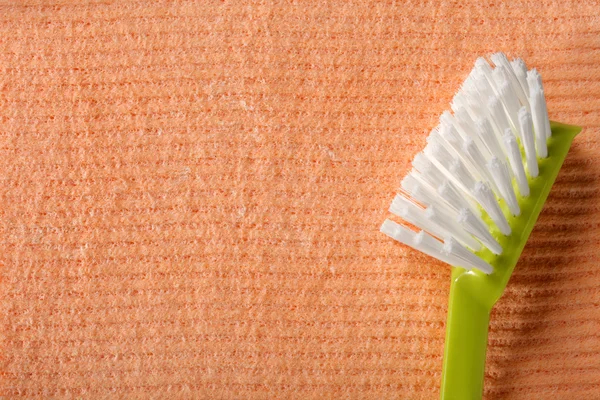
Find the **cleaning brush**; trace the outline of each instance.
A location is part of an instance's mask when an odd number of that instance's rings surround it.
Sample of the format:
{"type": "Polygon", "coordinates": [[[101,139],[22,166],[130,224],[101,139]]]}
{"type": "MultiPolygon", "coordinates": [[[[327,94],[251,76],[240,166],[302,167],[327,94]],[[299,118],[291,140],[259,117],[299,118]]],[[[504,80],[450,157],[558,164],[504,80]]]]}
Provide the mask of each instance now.
{"type": "Polygon", "coordinates": [[[482,397],[488,329],[491,309],[501,296],[530,234],[575,136],[581,131],[579,127],[550,122],[541,77],[535,69],[528,71],[522,59],[508,60],[504,54],[497,53],[490,56],[493,66],[485,58],[477,58],[474,67],[453,99],[450,109],[441,115],[439,125],[430,132],[425,149],[414,157],[411,170],[401,182],[399,193],[392,201],[390,212],[405,221],[401,224],[388,219],[382,224],[381,231],[397,241],[453,266],[448,311],[441,391],[441,399],[478,399],[482,397]]]}

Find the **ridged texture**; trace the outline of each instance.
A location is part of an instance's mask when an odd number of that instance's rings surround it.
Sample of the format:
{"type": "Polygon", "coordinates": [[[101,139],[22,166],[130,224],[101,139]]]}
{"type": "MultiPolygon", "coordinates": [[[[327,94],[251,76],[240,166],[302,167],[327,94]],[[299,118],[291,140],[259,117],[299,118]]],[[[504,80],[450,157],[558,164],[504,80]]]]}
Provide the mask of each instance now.
{"type": "Polygon", "coordinates": [[[83,4],[59,1],[0,6],[0,212],[1,396],[5,398],[163,398],[434,399],[438,396],[450,269],[391,241],[378,232],[392,193],[409,169],[409,160],[425,146],[425,138],[479,55],[502,50],[510,57],[522,56],[542,74],[551,119],[586,127],[577,138],[504,296],[493,311],[485,391],[486,399],[600,399],[600,208],[600,114],[600,23],[597,4],[581,1],[375,3],[342,1],[326,3],[132,1],[83,4]]]}

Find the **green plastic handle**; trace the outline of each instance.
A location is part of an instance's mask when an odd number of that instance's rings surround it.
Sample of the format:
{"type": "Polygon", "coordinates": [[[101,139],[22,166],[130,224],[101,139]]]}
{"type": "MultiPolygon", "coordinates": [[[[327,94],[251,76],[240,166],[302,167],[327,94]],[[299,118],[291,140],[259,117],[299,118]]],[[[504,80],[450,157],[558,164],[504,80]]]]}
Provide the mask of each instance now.
{"type": "MultiPolygon", "coordinates": [[[[497,230],[492,230],[492,234],[503,248],[503,253],[497,257],[487,249],[476,253],[494,267],[494,272],[488,276],[476,270],[468,271],[459,267],[453,267],[448,309],[441,389],[441,400],[473,400],[482,399],[489,320],[492,307],[502,295],[517,262],[542,209],[549,193],[570,148],[573,139],[581,131],[580,127],[551,122],[552,136],[548,140],[548,158],[538,159],[540,175],[533,179],[529,176],[530,194],[527,198],[517,196],[521,210],[521,216],[513,217],[502,200],[501,206],[512,229],[512,236],[505,236],[497,230]]],[[[484,215],[484,221],[493,227],[491,220],[484,215]]]]}

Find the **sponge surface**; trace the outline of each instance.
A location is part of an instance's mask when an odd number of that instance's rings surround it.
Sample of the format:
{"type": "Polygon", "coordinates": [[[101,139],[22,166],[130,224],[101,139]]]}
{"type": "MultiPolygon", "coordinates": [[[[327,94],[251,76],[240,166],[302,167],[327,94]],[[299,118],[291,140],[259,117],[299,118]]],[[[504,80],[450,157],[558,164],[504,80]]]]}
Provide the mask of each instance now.
{"type": "Polygon", "coordinates": [[[600,113],[600,5],[588,1],[404,2],[331,1],[318,3],[255,1],[95,1],[84,3],[61,0],[0,3],[0,396],[10,398],[393,399],[434,399],[438,397],[450,269],[394,242],[378,232],[395,189],[478,56],[503,51],[510,57],[522,57],[542,73],[551,120],[584,126],[568,156],[505,293],[492,314],[485,385],[485,399],[600,399],[600,113]]]}

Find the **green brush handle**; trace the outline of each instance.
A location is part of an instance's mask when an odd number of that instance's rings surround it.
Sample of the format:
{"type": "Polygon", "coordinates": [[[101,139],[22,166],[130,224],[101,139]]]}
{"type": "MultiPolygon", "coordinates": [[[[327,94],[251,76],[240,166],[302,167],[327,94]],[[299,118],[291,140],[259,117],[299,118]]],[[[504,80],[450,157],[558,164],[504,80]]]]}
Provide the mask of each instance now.
{"type": "MultiPolygon", "coordinates": [[[[486,248],[476,254],[494,266],[494,273],[486,275],[478,271],[467,271],[458,267],[453,267],[449,301],[441,389],[441,400],[473,400],[482,398],[488,332],[490,313],[493,306],[501,296],[541,211],[575,136],[581,131],[580,127],[551,122],[552,137],[548,139],[548,158],[538,159],[539,175],[536,179],[528,178],[531,193],[526,199],[517,195],[521,209],[521,215],[515,218],[509,213],[506,204],[501,200],[501,206],[513,231],[508,237],[493,229],[492,234],[503,248],[503,253],[497,257],[486,248]]],[[[490,227],[494,224],[484,215],[484,220],[490,227]]]]}
{"type": "Polygon", "coordinates": [[[473,297],[468,288],[464,288],[459,277],[462,271],[457,268],[453,268],[453,282],[451,286],[449,299],[442,384],[441,398],[445,400],[451,400],[480,399],[483,391],[483,385],[489,322],[491,309],[473,297]]]}

